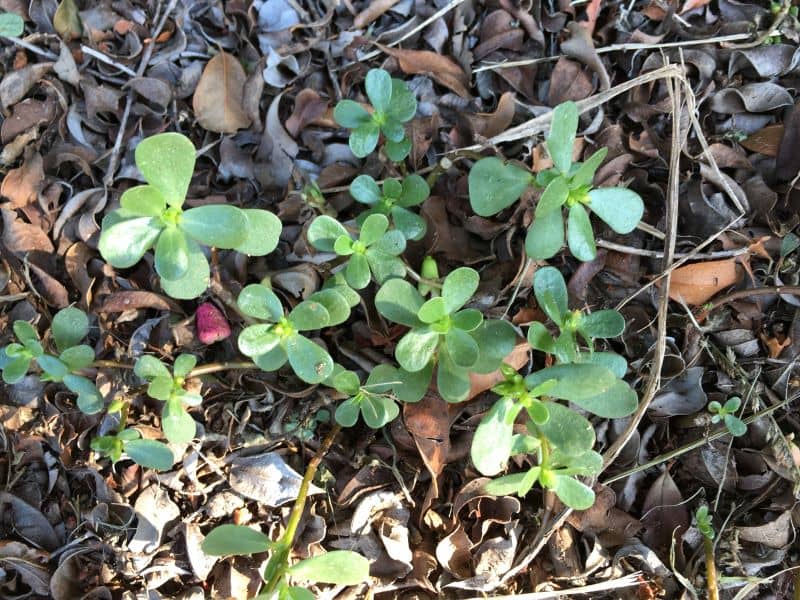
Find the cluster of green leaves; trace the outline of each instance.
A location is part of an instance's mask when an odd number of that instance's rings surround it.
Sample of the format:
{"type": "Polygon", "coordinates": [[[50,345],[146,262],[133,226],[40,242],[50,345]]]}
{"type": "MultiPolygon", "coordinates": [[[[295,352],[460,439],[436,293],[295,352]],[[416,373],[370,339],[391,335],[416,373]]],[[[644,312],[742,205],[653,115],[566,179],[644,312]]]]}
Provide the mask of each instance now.
{"type": "Polygon", "coordinates": [[[426,223],[424,219],[408,209],[419,205],[427,199],[430,193],[430,189],[425,179],[416,174],[410,174],[401,180],[393,178],[385,179],[382,189],[370,175],[360,175],[354,179],[349,188],[351,196],[357,201],[371,207],[358,216],[357,222],[360,226],[371,214],[380,214],[391,217],[391,221],[394,228],[402,233],[407,240],[421,240],[426,232],[426,223]]]}
{"type": "Polygon", "coordinates": [[[95,356],[94,351],[90,346],[79,343],[88,335],[89,321],[85,313],[74,307],[68,307],[58,312],[52,320],[50,334],[55,347],[55,353],[47,352],[35,328],[28,322],[19,320],[14,322],[13,331],[18,341],[0,349],[0,365],[3,381],[8,384],[18,383],[27,373],[34,361],[41,371],[40,380],[45,381],[61,382],[71,391],[77,395],[77,404],[80,410],[87,414],[94,414],[103,409],[103,398],[92,381],[78,373],[93,363],[95,356]]]}
{"type": "Polygon", "coordinates": [[[181,354],[175,359],[172,372],[163,362],[151,355],[143,355],[135,362],[134,371],[137,376],[148,382],[147,393],[151,398],[164,402],[161,417],[162,430],[169,443],[182,444],[190,442],[196,434],[196,423],[188,412],[185,406],[199,406],[202,402],[202,395],[185,389],[186,379],[196,365],[196,357],[189,354],[181,354]]]}
{"type": "Polygon", "coordinates": [[[24,31],[24,19],[15,13],[9,12],[4,12],[0,14],[0,37],[20,37],[24,31]]]}
{"type": "Polygon", "coordinates": [[[369,561],[358,553],[342,550],[329,552],[300,561],[286,568],[290,549],[289,544],[283,541],[275,542],[261,532],[246,526],[238,525],[222,525],[211,531],[202,542],[202,548],[205,553],[213,556],[250,555],[270,552],[270,557],[264,571],[264,580],[270,582],[276,573],[280,577],[275,596],[268,596],[263,592],[255,600],[313,600],[314,596],[310,591],[302,587],[291,585],[289,579],[345,586],[363,583],[369,579],[369,561]]]}
{"type": "Polygon", "coordinates": [[[712,414],[711,421],[715,424],[723,421],[728,431],[735,437],[743,436],[747,431],[747,425],[735,414],[741,406],[741,398],[737,397],[732,397],[726,401],[724,405],[717,401],[713,401],[708,404],[708,411],[712,414]]]}
{"type": "Polygon", "coordinates": [[[356,373],[346,370],[339,365],[335,365],[334,373],[325,384],[350,397],[340,403],[335,413],[335,419],[342,427],[351,427],[357,422],[360,414],[366,425],[374,429],[379,429],[394,420],[399,414],[399,407],[392,392],[393,388],[401,384],[396,375],[397,369],[391,365],[381,364],[373,368],[368,377],[366,383],[362,386],[356,373]]]}
{"type": "Polygon", "coordinates": [[[364,289],[373,278],[380,284],[391,278],[406,276],[406,268],[400,256],[406,248],[406,239],[401,231],[395,229],[389,230],[389,220],[384,214],[371,214],[365,218],[360,228],[358,239],[354,239],[345,227],[335,219],[326,215],[317,216],[309,226],[307,236],[310,243],[316,248],[325,252],[335,252],[338,256],[347,257],[344,274],[347,284],[355,289],[364,289]]]}
{"type": "Polygon", "coordinates": [[[200,244],[239,251],[245,254],[258,256],[270,253],[277,245],[282,225],[275,215],[265,210],[240,208],[222,204],[210,204],[186,210],[182,208],[193,175],[195,162],[195,147],[187,137],[176,133],[163,133],[147,138],[138,144],[135,151],[136,165],[149,185],[134,186],[123,193],[120,202],[121,208],[104,216],[98,247],[103,258],[114,267],[125,268],[135,265],[151,247],[155,247],[155,269],[161,280],[161,286],[168,295],[181,299],[195,298],[207,289],[210,273],[209,264],[200,244]]]}
{"type": "Polygon", "coordinates": [[[162,471],[169,470],[175,462],[173,453],[168,446],[155,440],[141,439],[141,433],[135,429],[129,428],[120,430],[115,434],[96,437],[91,442],[91,447],[95,452],[108,457],[114,462],[119,461],[125,453],[131,460],[143,467],[162,471]]]}
{"type": "Polygon", "coordinates": [[[451,272],[443,281],[440,295],[435,295],[426,301],[415,287],[403,279],[390,279],[377,291],[375,305],[379,313],[389,320],[411,328],[396,345],[395,356],[400,366],[392,375],[400,384],[393,389],[403,401],[415,401],[422,398],[431,380],[435,366],[438,392],[449,402],[461,402],[467,397],[470,388],[469,373],[488,373],[496,370],[514,346],[516,335],[513,328],[506,320],[485,320],[481,312],[473,308],[463,308],[478,289],[479,275],[473,268],[461,267],[451,272]]]}
{"type": "Polygon", "coordinates": [[[546,139],[546,146],[554,166],[536,175],[519,166],[506,163],[495,157],[482,158],[472,168],[468,176],[469,196],[473,211],[482,216],[494,215],[518,200],[525,190],[532,186],[543,187],[543,192],[536,207],[534,219],[528,231],[525,243],[526,251],[531,258],[542,260],[554,256],[563,246],[565,236],[562,208],[567,208],[567,243],[572,254],[581,261],[592,260],[596,255],[596,246],[588,211],[589,209],[616,232],[623,234],[633,230],[642,217],[644,206],[641,197],[634,191],[621,187],[592,188],[595,173],[607,154],[607,149],[601,148],[584,162],[573,163],[572,158],[578,123],[578,109],[574,102],[565,102],[554,109],[550,132],[546,139]]]}
{"type": "Polygon", "coordinates": [[[417,107],[416,97],[402,80],[393,78],[383,69],[371,69],[367,74],[365,80],[365,89],[371,105],[371,112],[355,101],[344,99],[337,103],[333,113],[334,118],[339,125],[352,130],[349,137],[349,146],[354,155],[361,158],[365,157],[376,149],[381,132],[386,139],[384,149],[390,160],[397,162],[402,161],[410,152],[411,142],[407,136],[403,125],[414,117],[417,107]]]}
{"type": "Polygon", "coordinates": [[[241,352],[250,357],[263,371],[276,371],[288,362],[295,373],[302,380],[312,384],[321,383],[333,374],[334,363],[329,353],[302,333],[343,323],[349,318],[351,307],[359,302],[359,296],[345,285],[331,285],[313,294],[285,314],[281,301],[271,289],[262,284],[250,284],[243,289],[237,300],[238,307],[244,314],[263,322],[244,327],[238,338],[238,345],[241,352]]]}
{"type": "Polygon", "coordinates": [[[622,378],[627,370],[626,360],[615,353],[593,351],[592,344],[596,338],[617,336],[623,332],[625,320],[613,311],[598,311],[599,318],[569,311],[566,285],[560,273],[551,266],[538,270],[534,278],[534,292],[540,306],[560,329],[559,336],[552,336],[543,324],[535,323],[529,329],[528,338],[533,348],[555,356],[556,364],[523,377],[507,364],[501,367],[505,380],[492,388],[500,397],[478,426],[471,449],[472,460],[482,474],[491,476],[502,472],[512,456],[535,454],[536,464],[526,471],[498,478],[487,484],[487,490],[497,495],[515,493],[524,497],[537,482],[545,489],[551,490],[567,505],[576,509],[586,509],[594,503],[594,491],[575,477],[596,475],[602,467],[602,458],[594,451],[595,435],[593,426],[584,416],[558,401],[568,401],[588,412],[603,418],[622,418],[635,411],[638,400],[635,393],[622,378]],[[514,427],[520,414],[524,414],[525,433],[515,433],[514,427]],[[576,333],[589,345],[589,352],[581,351],[576,333]]]}

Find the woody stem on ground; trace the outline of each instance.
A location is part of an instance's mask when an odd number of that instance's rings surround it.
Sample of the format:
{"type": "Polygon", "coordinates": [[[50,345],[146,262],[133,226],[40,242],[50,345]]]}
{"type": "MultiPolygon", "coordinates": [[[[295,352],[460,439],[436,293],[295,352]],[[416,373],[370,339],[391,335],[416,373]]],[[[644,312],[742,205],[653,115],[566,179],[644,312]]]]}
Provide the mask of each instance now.
{"type": "MultiPolygon", "coordinates": [[[[297,496],[288,520],[286,529],[278,544],[279,548],[278,552],[283,552],[288,560],[288,552],[293,545],[299,523],[303,513],[308,494],[308,490],[322,460],[329,450],[341,429],[340,425],[336,424],[325,437],[306,468],[297,496]]],[[[265,590],[266,594],[274,593],[285,575],[289,562],[285,560],[283,564],[275,571],[267,582],[265,590]]]]}
{"type": "Polygon", "coordinates": [[[708,593],[708,600],[719,600],[719,594],[714,556],[714,546],[712,540],[705,535],[702,535],[703,541],[706,569],[706,585],[708,593]]]}

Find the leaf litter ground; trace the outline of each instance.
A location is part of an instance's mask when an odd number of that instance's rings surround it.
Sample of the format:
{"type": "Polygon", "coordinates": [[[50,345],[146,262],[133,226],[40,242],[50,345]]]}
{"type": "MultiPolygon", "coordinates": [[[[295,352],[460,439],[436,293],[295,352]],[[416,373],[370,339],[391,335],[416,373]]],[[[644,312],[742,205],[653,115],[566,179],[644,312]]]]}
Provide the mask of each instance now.
{"type": "MultiPolygon", "coordinates": [[[[491,376],[472,377],[468,402],[449,404],[431,392],[377,432],[358,424],[340,435],[320,468],[293,552],[298,559],[337,549],[355,549],[371,561],[371,592],[387,597],[463,597],[571,589],[597,597],[704,597],[707,592],[702,536],[692,516],[700,505],[710,506],[721,597],[795,597],[800,450],[795,446],[798,342],[798,201],[797,20],[791,4],[688,1],[671,7],[656,2],[559,4],[383,1],[353,2],[104,3],[0,0],[5,25],[26,22],[21,38],[1,37],[2,286],[4,346],[15,320],[35,322],[42,332],[58,310],[72,304],[91,313],[89,341],[100,360],[91,374],[105,398],[124,397],[143,439],[158,438],[158,412],[132,371],[118,367],[147,352],[170,362],[183,352],[197,355],[201,364],[241,360],[229,331],[247,325],[231,308],[242,287],[268,278],[284,300],[293,305],[319,289],[331,266],[305,233],[317,214],[346,219],[360,212],[347,188],[356,177],[371,177],[388,196],[385,179],[409,175],[375,158],[356,159],[332,116],[340,98],[366,103],[363,81],[370,67],[382,67],[410,84],[419,108],[405,127],[411,142],[408,168],[429,180],[432,195],[418,207],[428,233],[408,243],[405,258],[414,265],[433,255],[444,274],[464,265],[480,270],[482,284],[471,304],[490,318],[506,317],[517,326],[547,321],[531,290],[534,273],[546,263],[526,261],[523,242],[538,198],[533,191],[494,218],[473,214],[466,199],[468,166],[485,155],[512,159],[539,173],[553,166],[543,145],[551,107],[574,99],[583,113],[572,159],[609,149],[594,181],[600,187],[627,185],[645,198],[644,220],[632,234],[621,237],[595,220],[598,257],[580,264],[565,250],[550,260],[567,278],[570,308],[620,308],[628,326],[609,346],[627,358],[640,409],[629,419],[592,419],[606,469],[594,485],[596,504],[586,511],[567,511],[549,494],[492,496],[468,457],[476,425],[494,402],[491,376]],[[189,207],[224,202],[243,208],[268,208],[283,221],[279,250],[262,259],[213,250],[210,290],[197,301],[176,301],[162,294],[151,262],[115,271],[98,256],[98,223],[140,179],[132,152],[141,138],[164,131],[181,131],[201,150],[189,192],[189,207]],[[713,422],[707,406],[733,406],[748,431],[735,439],[713,422]]],[[[215,524],[249,524],[275,539],[281,533],[304,468],[326,433],[340,397],[286,374],[233,369],[196,381],[204,403],[191,411],[201,435],[173,450],[182,460],[162,475],[123,460],[113,467],[90,451],[90,439],[116,429],[111,419],[79,413],[72,393],[31,376],[0,390],[4,487],[0,495],[0,593],[4,598],[241,597],[255,594],[263,555],[220,560],[202,553],[200,542],[215,524]]],[[[324,339],[337,360],[367,372],[389,359],[405,328],[389,326],[365,305],[324,339]]],[[[521,342],[506,359],[518,369],[530,364],[530,349],[521,342]]],[[[338,598],[365,596],[364,585],[338,591],[338,598]]]]}

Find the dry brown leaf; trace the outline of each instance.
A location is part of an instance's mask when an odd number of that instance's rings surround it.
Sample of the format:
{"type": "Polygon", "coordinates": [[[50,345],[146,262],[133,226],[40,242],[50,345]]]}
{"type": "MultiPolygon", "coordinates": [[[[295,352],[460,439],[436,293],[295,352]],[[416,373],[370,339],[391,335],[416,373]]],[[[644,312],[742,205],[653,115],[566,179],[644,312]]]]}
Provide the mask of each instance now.
{"type": "Polygon", "coordinates": [[[506,130],[510,125],[513,119],[515,111],[514,93],[505,91],[499,99],[496,110],[492,113],[480,113],[468,116],[475,133],[484,137],[489,138],[493,137],[506,130]]]}
{"type": "Polygon", "coordinates": [[[401,69],[407,74],[423,74],[428,75],[463,98],[471,98],[469,90],[470,84],[469,77],[459,65],[450,57],[441,55],[431,51],[397,49],[375,44],[384,52],[398,60],[401,69]]]}
{"type": "Polygon", "coordinates": [[[718,293],[740,281],[743,275],[741,267],[734,258],[722,260],[702,262],[691,264],[677,268],[672,272],[669,294],[670,299],[677,301],[681,299],[690,306],[702,305],[718,293]]]}
{"type": "Polygon", "coordinates": [[[322,98],[317,92],[312,89],[308,88],[299,92],[295,99],[294,109],[291,115],[285,122],[285,128],[292,137],[296,138],[305,126],[314,121],[323,117],[328,107],[328,102],[322,98]]]}
{"type": "Polygon", "coordinates": [[[777,156],[780,143],[784,133],[784,125],[780,123],[767,126],[757,131],[740,143],[746,149],[768,156],[773,157],[777,156]]]}
{"type": "Polygon", "coordinates": [[[42,187],[44,179],[43,161],[41,155],[35,151],[31,156],[27,156],[22,166],[8,172],[0,185],[0,195],[10,200],[7,208],[19,209],[35,202],[42,187]]]}
{"type": "Polygon", "coordinates": [[[203,71],[193,97],[193,108],[199,124],[207,130],[219,133],[233,133],[250,125],[251,119],[246,115],[243,105],[243,92],[246,79],[245,71],[237,59],[228,53],[222,52],[209,61],[203,71]]]}
{"type": "Polygon", "coordinates": [[[710,0],[687,0],[681,9],[679,14],[683,14],[689,11],[709,4],[710,0]]]}

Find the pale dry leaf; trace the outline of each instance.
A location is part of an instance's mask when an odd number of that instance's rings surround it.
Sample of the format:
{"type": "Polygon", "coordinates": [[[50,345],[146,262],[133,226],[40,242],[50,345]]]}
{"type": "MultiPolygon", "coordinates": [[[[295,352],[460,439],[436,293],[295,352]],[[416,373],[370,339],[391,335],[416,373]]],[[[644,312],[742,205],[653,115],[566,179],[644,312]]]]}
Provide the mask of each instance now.
{"type": "Polygon", "coordinates": [[[743,272],[741,267],[734,258],[721,260],[700,262],[679,267],[672,272],[669,290],[669,297],[673,300],[681,300],[690,306],[697,306],[705,303],[718,293],[738,283],[743,278],[743,272]]]}
{"type": "MultiPolygon", "coordinates": [[[[246,497],[257,501],[271,507],[279,506],[296,499],[302,479],[300,475],[285,463],[282,457],[277,452],[269,452],[258,455],[246,457],[235,455],[230,461],[231,466],[229,480],[231,486],[233,490],[246,497]]],[[[324,493],[323,490],[312,484],[308,490],[309,495],[324,493]]]]}
{"type": "Polygon", "coordinates": [[[207,130],[219,133],[233,133],[252,124],[251,120],[244,111],[243,98],[246,75],[243,67],[235,57],[225,52],[221,52],[207,63],[193,96],[193,110],[200,125],[207,130]]]}

